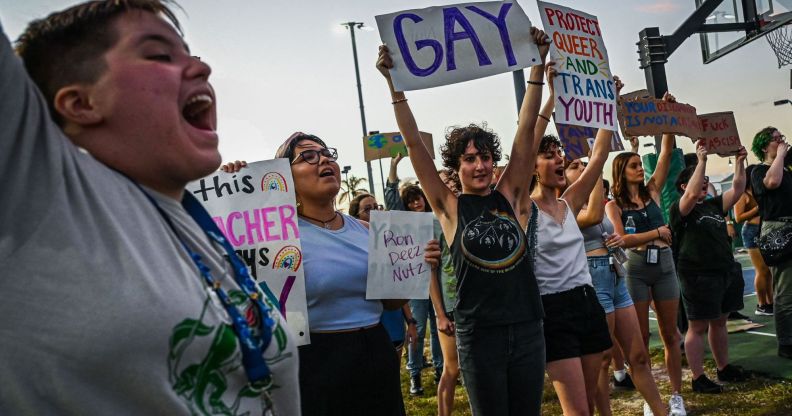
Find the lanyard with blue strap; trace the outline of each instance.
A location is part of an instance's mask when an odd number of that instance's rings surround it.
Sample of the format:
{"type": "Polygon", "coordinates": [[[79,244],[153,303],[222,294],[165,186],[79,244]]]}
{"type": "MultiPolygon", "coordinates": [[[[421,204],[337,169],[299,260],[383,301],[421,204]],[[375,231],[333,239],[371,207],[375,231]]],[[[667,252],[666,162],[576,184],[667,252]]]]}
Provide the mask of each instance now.
{"type": "MultiPolygon", "coordinates": [[[[174,233],[197,267],[206,284],[214,290],[231,319],[233,329],[239,341],[244,369],[251,389],[257,392],[265,392],[272,384],[272,376],[263,354],[270,343],[273,335],[272,328],[274,322],[270,315],[271,309],[262,299],[262,293],[257,290],[256,282],[251,278],[245,265],[239,258],[231,245],[221,232],[208,213],[195,197],[185,192],[182,205],[187,212],[196,222],[211,240],[222,246],[232,267],[235,282],[255,307],[260,325],[257,334],[230,299],[218,280],[213,277],[210,269],[202,260],[201,256],[193,251],[181,237],[169,216],[151,196],[138,185],[138,187],[154,206],[174,233]]],[[[265,403],[265,409],[271,407],[271,403],[265,403]]]]}

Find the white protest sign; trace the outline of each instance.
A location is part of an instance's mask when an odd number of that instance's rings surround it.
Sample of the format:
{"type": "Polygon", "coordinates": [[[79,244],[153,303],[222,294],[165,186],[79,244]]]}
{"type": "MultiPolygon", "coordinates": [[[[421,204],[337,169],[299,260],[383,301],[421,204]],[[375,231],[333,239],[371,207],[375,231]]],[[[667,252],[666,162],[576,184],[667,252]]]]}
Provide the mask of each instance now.
{"type": "Polygon", "coordinates": [[[240,257],[247,265],[253,278],[260,283],[264,282],[280,304],[281,310],[299,345],[310,343],[304,277],[302,265],[302,255],[294,188],[289,161],[285,158],[252,163],[237,173],[218,172],[188,185],[187,189],[201,202],[240,257]]]}
{"type": "Polygon", "coordinates": [[[556,117],[559,123],[584,127],[603,128],[616,131],[617,125],[616,89],[597,17],[566,7],[539,1],[539,10],[545,31],[552,40],[552,44],[549,54],[550,60],[554,61],[558,74],[554,81],[556,117]]]}
{"type": "Polygon", "coordinates": [[[391,211],[372,211],[370,215],[369,248],[368,278],[367,282],[366,299],[428,299],[431,274],[428,264],[424,260],[424,250],[427,242],[433,238],[433,214],[425,212],[391,211]]]}
{"type": "Polygon", "coordinates": [[[376,16],[381,39],[390,49],[394,66],[390,71],[395,89],[401,91],[422,89],[461,82],[516,70],[539,64],[541,60],[537,47],[530,35],[532,25],[517,1],[493,1],[489,2],[467,3],[411,10],[376,16]]]}

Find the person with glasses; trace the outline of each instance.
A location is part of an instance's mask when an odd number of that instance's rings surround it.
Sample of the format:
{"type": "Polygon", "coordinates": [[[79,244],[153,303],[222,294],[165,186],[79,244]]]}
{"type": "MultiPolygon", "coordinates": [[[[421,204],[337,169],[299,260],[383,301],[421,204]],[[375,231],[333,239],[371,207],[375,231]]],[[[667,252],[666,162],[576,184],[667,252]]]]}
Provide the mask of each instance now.
{"type": "Polygon", "coordinates": [[[404,93],[395,90],[389,73],[394,64],[387,46],[380,46],[377,67],[387,82],[397,123],[406,143],[410,158],[428,202],[439,221],[453,260],[458,282],[454,316],[460,366],[473,415],[540,414],[544,372],[544,340],[542,334],[543,311],[531,260],[532,254],[524,232],[531,210],[530,205],[524,205],[530,179],[521,169],[534,163],[538,142],[535,138],[534,129],[541,99],[545,59],[550,45],[545,32],[531,27],[531,34],[541,53],[541,64],[532,67],[508,166],[494,188],[490,188],[494,167],[501,156],[500,142],[496,134],[485,127],[474,124],[450,129],[441,148],[443,162],[455,189],[449,189],[437,173],[435,165],[423,143],[415,120],[404,93]]]}
{"type": "MultiPolygon", "coordinates": [[[[623,239],[625,248],[630,248],[625,266],[627,271],[626,284],[637,313],[644,344],[648,349],[649,335],[649,306],[653,302],[657,317],[660,335],[664,347],[666,368],[669,374],[672,393],[669,403],[671,415],[686,415],[682,397],[681,336],[677,328],[677,318],[680,292],[671,247],[671,230],[666,224],[660,205],[661,193],[668,177],[675,141],[675,135],[664,134],[655,170],[649,180],[645,179],[641,156],[632,152],[623,152],[617,155],[612,164],[612,190],[613,200],[606,205],[606,213],[615,230],[623,239]],[[633,226],[627,227],[628,222],[633,226]]],[[[662,99],[671,103],[676,101],[672,95],[666,93],[662,99]]]]}
{"type": "MultiPolygon", "coordinates": [[[[336,149],[328,147],[322,139],[305,133],[294,133],[276,151],[276,157],[290,159],[297,201],[300,236],[302,246],[311,343],[300,347],[300,384],[303,415],[354,414],[404,415],[399,376],[399,362],[387,333],[380,320],[383,310],[397,310],[405,304],[406,300],[366,300],[366,287],[368,264],[368,223],[343,214],[336,210],[335,201],[341,187],[340,169],[336,161],[338,155],[336,149]]],[[[425,258],[433,267],[437,265],[440,253],[438,242],[432,241],[425,248],[425,258]]]]}
{"type": "Polygon", "coordinates": [[[371,211],[375,211],[382,210],[382,205],[378,204],[374,196],[364,193],[356,196],[350,201],[349,208],[349,215],[366,222],[370,222],[370,215],[371,211]]]}
{"type": "MultiPolygon", "coordinates": [[[[774,127],[766,127],[756,134],[752,143],[752,152],[762,162],[752,171],[751,182],[754,195],[758,203],[762,221],[760,237],[774,233],[780,237],[776,239],[782,243],[774,249],[789,253],[792,242],[792,193],[792,163],[789,144],[785,140],[785,136],[774,127]]],[[[792,255],[772,265],[766,258],[774,283],[773,309],[778,347],[778,356],[792,360],[792,255]]]]}
{"type": "Polygon", "coordinates": [[[692,391],[700,393],[717,394],[723,391],[722,386],[709,379],[704,372],[703,363],[705,336],[709,341],[709,345],[717,366],[717,379],[722,382],[742,382],[748,377],[740,367],[730,364],[728,358],[728,333],[726,324],[729,313],[742,309],[744,284],[741,265],[735,262],[727,229],[726,215],[744,193],[746,179],[744,162],[748,152],[741,147],[735,158],[733,186],[721,195],[708,198],[709,177],[705,175],[708,158],[705,140],[699,140],[696,146],[697,164],[682,171],[676,181],[676,188],[683,196],[670,207],[670,223],[678,248],[678,272],[682,298],[689,323],[685,338],[685,352],[692,375],[692,391]]]}
{"type": "Polygon", "coordinates": [[[204,415],[209,414],[301,415],[296,343],[275,300],[248,273],[246,267],[196,198],[185,190],[187,184],[214,173],[219,164],[215,93],[210,82],[211,66],[190,54],[170,2],[154,0],[109,0],[80,3],[30,23],[16,43],[16,54],[0,25],[0,172],[4,187],[0,205],[0,295],[0,414],[204,415]]]}

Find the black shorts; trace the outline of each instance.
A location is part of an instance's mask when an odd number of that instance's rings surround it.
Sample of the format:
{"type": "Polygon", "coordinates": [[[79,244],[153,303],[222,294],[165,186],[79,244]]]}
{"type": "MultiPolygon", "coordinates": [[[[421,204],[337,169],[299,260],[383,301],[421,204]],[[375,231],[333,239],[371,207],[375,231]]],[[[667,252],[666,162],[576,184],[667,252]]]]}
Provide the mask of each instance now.
{"type": "Polygon", "coordinates": [[[544,321],[544,333],[546,348],[546,361],[550,362],[569,358],[573,358],[604,351],[610,348],[612,344],[604,310],[598,300],[596,292],[592,286],[584,285],[562,292],[541,296],[545,312],[544,321]]]}
{"type": "Polygon", "coordinates": [[[742,277],[742,269],[740,263],[734,262],[730,271],[693,271],[680,269],[678,273],[681,285],[682,298],[689,320],[715,320],[728,313],[741,310],[744,306],[743,299],[744,281],[742,277]]]}

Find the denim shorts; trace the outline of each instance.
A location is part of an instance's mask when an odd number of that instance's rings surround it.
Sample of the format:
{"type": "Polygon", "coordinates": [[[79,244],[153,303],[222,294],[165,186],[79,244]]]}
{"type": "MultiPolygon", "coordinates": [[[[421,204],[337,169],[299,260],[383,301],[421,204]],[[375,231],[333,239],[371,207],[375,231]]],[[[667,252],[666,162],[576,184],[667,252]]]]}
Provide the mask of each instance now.
{"type": "Polygon", "coordinates": [[[758,224],[745,223],[742,228],[741,234],[745,249],[754,249],[758,248],[758,239],[760,232],[760,225],[758,224]]]}
{"type": "Polygon", "coordinates": [[[625,308],[633,305],[633,301],[628,292],[624,278],[619,278],[611,268],[609,261],[609,256],[588,256],[588,265],[593,285],[596,291],[597,297],[606,314],[612,313],[617,309],[625,308]]]}

